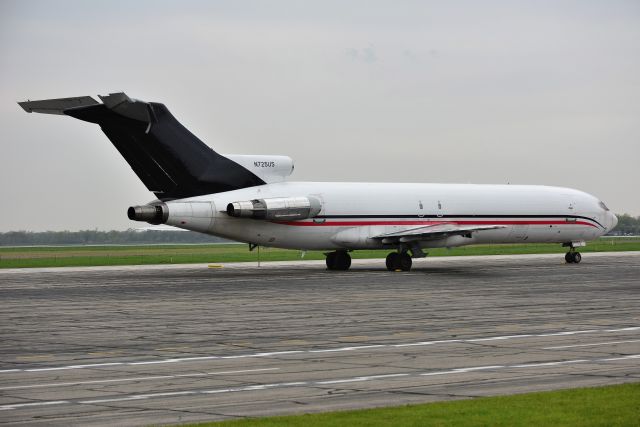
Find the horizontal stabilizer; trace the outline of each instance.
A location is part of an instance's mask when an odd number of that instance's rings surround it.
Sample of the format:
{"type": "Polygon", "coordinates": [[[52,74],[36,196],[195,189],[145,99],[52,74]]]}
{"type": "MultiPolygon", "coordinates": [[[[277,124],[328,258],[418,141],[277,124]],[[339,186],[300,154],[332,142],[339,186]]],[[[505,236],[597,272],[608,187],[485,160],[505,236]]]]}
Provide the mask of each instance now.
{"type": "Polygon", "coordinates": [[[100,104],[90,96],[82,96],[80,97],[76,97],[53,99],[31,101],[17,102],[26,112],[30,113],[34,112],[39,113],[64,115],[64,110],[80,107],[83,107],[100,104]]]}

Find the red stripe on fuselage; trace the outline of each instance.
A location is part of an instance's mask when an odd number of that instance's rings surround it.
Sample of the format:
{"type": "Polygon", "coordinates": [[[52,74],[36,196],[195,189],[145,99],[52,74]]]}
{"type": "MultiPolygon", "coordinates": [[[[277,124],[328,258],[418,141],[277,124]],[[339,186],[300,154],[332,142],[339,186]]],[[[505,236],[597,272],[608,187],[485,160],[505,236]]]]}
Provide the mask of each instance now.
{"type": "Polygon", "coordinates": [[[275,223],[294,226],[360,226],[383,225],[409,225],[426,226],[444,224],[471,225],[584,225],[597,228],[596,225],[583,221],[572,221],[570,222],[557,220],[553,221],[516,221],[512,220],[480,221],[468,221],[464,220],[458,221],[404,221],[392,220],[386,221],[375,220],[371,221],[327,221],[321,222],[299,221],[274,221],[275,223]]]}

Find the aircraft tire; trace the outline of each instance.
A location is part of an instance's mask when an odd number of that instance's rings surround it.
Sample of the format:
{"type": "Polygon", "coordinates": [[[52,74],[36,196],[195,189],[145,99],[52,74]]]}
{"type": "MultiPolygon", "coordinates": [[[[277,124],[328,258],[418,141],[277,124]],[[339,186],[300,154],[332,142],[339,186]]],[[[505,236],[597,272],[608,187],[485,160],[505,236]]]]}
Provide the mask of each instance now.
{"type": "Polygon", "coordinates": [[[410,270],[412,266],[412,261],[411,256],[407,253],[401,253],[399,259],[399,266],[400,270],[405,271],[410,271],[410,270]]]}
{"type": "Polygon", "coordinates": [[[351,258],[347,251],[334,251],[327,254],[326,263],[328,269],[331,270],[345,271],[349,269],[351,265],[351,258]]]}
{"type": "Polygon", "coordinates": [[[392,252],[387,255],[385,263],[386,263],[387,270],[392,271],[396,271],[394,270],[399,269],[399,262],[400,254],[396,252],[392,252]]]}
{"type": "Polygon", "coordinates": [[[575,252],[573,255],[573,263],[577,263],[576,264],[581,262],[581,254],[579,252],[575,252]]]}
{"type": "Polygon", "coordinates": [[[335,263],[337,252],[329,252],[326,257],[326,261],[327,269],[331,270],[335,270],[335,263]]]}
{"type": "Polygon", "coordinates": [[[565,255],[565,259],[566,263],[573,263],[573,253],[571,252],[567,252],[565,255]]]}
{"type": "Polygon", "coordinates": [[[339,251],[337,252],[336,253],[336,268],[334,269],[338,270],[345,271],[349,269],[351,265],[351,258],[347,251],[339,251]]]}

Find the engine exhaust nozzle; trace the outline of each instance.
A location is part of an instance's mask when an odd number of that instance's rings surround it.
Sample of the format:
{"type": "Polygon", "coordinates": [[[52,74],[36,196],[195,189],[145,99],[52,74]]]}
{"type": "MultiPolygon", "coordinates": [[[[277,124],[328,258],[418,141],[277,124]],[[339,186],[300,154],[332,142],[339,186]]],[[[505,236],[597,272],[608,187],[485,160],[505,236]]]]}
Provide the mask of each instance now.
{"type": "Polygon", "coordinates": [[[127,211],[127,215],[130,220],[147,222],[154,225],[158,225],[163,224],[167,221],[169,212],[165,203],[159,203],[159,204],[136,206],[129,207],[127,211]]]}

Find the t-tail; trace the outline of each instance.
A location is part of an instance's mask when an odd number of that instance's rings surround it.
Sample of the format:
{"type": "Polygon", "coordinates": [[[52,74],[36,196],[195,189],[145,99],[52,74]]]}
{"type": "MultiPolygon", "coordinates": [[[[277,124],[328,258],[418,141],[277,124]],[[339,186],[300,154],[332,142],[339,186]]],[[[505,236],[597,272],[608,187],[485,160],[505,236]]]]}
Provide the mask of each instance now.
{"type": "Polygon", "coordinates": [[[149,190],[161,201],[185,198],[240,189],[282,180],[293,171],[293,161],[285,156],[265,156],[221,155],[213,150],[180,124],[163,104],[132,99],[123,93],[114,93],[106,96],[99,96],[101,103],[89,96],[19,102],[20,106],[29,113],[33,112],[66,115],[85,121],[98,124],[109,139],[149,190]]]}

